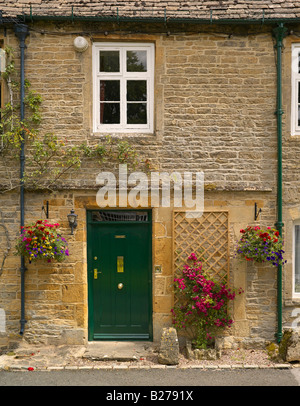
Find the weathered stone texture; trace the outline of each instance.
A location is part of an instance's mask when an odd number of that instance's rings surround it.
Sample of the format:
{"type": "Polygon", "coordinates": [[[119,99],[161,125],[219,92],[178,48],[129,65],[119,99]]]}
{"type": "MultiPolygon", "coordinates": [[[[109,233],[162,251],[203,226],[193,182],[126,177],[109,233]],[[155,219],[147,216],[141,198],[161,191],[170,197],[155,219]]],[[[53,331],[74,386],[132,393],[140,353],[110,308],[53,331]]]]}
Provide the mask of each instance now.
{"type": "Polygon", "coordinates": [[[175,365],[179,363],[179,344],[176,329],[172,328],[164,328],[161,335],[160,347],[158,357],[158,362],[161,364],[171,365],[175,365]]]}
{"type": "Polygon", "coordinates": [[[293,329],[285,329],[281,342],[274,349],[275,356],[279,357],[285,361],[290,362],[300,362],[300,339],[299,332],[293,329]]]}
{"type": "MultiPolygon", "coordinates": [[[[276,70],[273,61],[273,46],[271,33],[263,33],[256,36],[234,36],[229,39],[227,35],[204,34],[163,36],[151,34],[147,39],[156,43],[156,63],[155,86],[156,96],[155,117],[156,127],[154,135],[132,136],[126,137],[137,149],[143,159],[149,159],[158,169],[172,171],[204,171],[206,183],[221,189],[243,189],[249,187],[267,190],[273,188],[276,171],[276,144],[276,118],[274,114],[276,106],[276,70]]],[[[99,141],[92,133],[92,90],[91,41],[87,50],[82,54],[76,53],[73,46],[73,26],[66,24],[63,29],[70,35],[62,35],[53,23],[48,25],[35,24],[26,41],[26,76],[33,86],[31,87],[43,96],[41,133],[52,132],[71,143],[87,142],[91,144],[99,141]],[[40,34],[45,28],[56,35],[40,34]]],[[[61,185],[65,187],[79,187],[95,185],[95,177],[100,167],[85,159],[80,173],[65,177],[61,185]]],[[[108,37],[97,36],[93,41],[122,40],[120,36],[112,35],[108,37]]],[[[10,32],[6,42],[18,49],[14,34],[10,32]]],[[[130,36],[128,40],[145,39],[145,36],[130,36]]],[[[84,24],[77,29],[88,29],[84,24]]]]}
{"type": "Polygon", "coordinates": [[[4,13],[4,17],[14,17],[23,13],[30,15],[31,12],[34,16],[69,16],[74,15],[74,17],[107,17],[116,21],[123,17],[143,18],[160,18],[160,21],[165,21],[165,18],[203,19],[208,22],[212,19],[245,19],[256,20],[260,22],[270,18],[296,18],[300,16],[299,6],[297,1],[270,0],[240,0],[237,2],[232,0],[220,3],[220,0],[213,0],[209,1],[205,0],[197,1],[166,0],[164,1],[156,0],[140,3],[133,0],[116,2],[112,0],[107,0],[100,3],[90,0],[74,0],[70,1],[62,0],[47,1],[37,0],[33,0],[29,3],[25,0],[12,0],[6,1],[2,0],[1,3],[4,13]]]}

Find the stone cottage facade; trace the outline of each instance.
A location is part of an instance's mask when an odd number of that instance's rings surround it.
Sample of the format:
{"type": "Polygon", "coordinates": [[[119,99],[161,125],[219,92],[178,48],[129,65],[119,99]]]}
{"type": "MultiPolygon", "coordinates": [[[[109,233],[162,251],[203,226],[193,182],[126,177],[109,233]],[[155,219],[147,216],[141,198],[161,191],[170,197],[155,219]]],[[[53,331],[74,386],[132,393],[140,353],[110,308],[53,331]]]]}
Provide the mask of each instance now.
{"type": "MultiPolygon", "coordinates": [[[[12,186],[20,175],[20,162],[7,159],[1,162],[0,233],[0,344],[4,346],[23,337],[27,342],[51,344],[79,344],[95,340],[159,340],[162,328],[172,324],[171,309],[174,303],[173,282],[174,274],[191,252],[205,252],[205,266],[211,273],[245,292],[236,298],[231,309],[234,324],[225,334],[224,345],[253,345],[280,338],[285,327],[299,329],[300,299],[298,253],[300,217],[298,159],[300,126],[299,97],[300,8],[296,1],[283,2],[278,0],[254,1],[146,2],[142,5],[131,1],[74,2],[37,0],[30,3],[10,0],[1,3],[0,37],[2,48],[14,48],[16,74],[20,79],[22,68],[33,90],[42,96],[39,136],[51,133],[68,145],[92,147],[110,142],[117,148],[126,147],[126,158],[134,149],[138,163],[136,169],[124,166],[128,161],[108,159],[103,163],[85,153],[80,168],[71,167],[48,189],[43,182],[36,188],[24,185],[24,225],[46,217],[46,207],[49,222],[58,223],[68,243],[70,256],[62,263],[26,263],[26,270],[20,271],[20,257],[13,254],[22,219],[19,187],[12,186]],[[203,174],[204,213],[198,217],[187,217],[188,206],[176,204],[173,190],[166,204],[151,198],[150,191],[137,207],[133,207],[129,195],[100,208],[101,173],[109,172],[115,176],[117,190],[121,189],[120,176],[128,169],[126,180],[134,170],[149,176],[154,173],[203,174]],[[273,267],[240,262],[235,255],[235,247],[241,230],[249,225],[270,226],[282,227],[286,263],[280,273],[273,267]],[[77,215],[77,226],[72,235],[67,216],[73,209],[77,215]],[[126,274],[127,263],[134,268],[130,277],[126,274]]],[[[7,84],[3,79],[1,90],[2,107],[11,98],[7,84]]],[[[25,148],[25,169],[28,163],[29,150],[25,148]]]]}

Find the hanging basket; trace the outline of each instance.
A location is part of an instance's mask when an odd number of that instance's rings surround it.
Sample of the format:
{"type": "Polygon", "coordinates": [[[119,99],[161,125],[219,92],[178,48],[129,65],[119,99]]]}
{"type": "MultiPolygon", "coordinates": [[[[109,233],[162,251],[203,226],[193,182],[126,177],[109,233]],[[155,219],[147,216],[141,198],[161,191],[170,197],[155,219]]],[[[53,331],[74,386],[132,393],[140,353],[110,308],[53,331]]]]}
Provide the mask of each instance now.
{"type": "Polygon", "coordinates": [[[60,262],[64,261],[69,254],[68,247],[66,240],[62,237],[58,231],[59,223],[50,223],[46,220],[39,220],[32,224],[23,227],[22,231],[16,242],[16,255],[20,255],[28,259],[29,263],[41,260],[48,262],[56,261],[60,262]]]}
{"type": "Polygon", "coordinates": [[[258,226],[253,227],[249,226],[245,229],[241,229],[240,232],[243,235],[237,243],[236,252],[241,259],[250,262],[254,262],[262,264],[269,264],[275,266],[281,265],[286,262],[283,258],[284,251],[283,250],[283,241],[278,230],[270,227],[266,229],[262,229],[258,226]]]}

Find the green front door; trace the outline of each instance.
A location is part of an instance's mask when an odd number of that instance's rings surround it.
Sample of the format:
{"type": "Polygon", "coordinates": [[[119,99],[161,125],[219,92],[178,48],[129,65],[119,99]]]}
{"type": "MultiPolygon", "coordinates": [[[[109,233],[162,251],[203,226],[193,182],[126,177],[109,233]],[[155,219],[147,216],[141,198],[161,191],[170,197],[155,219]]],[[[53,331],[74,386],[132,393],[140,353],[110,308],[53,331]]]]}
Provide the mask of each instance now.
{"type": "Polygon", "coordinates": [[[87,241],[88,246],[89,324],[89,340],[152,340],[152,309],[151,248],[151,212],[127,211],[99,211],[88,211],[87,241]]]}

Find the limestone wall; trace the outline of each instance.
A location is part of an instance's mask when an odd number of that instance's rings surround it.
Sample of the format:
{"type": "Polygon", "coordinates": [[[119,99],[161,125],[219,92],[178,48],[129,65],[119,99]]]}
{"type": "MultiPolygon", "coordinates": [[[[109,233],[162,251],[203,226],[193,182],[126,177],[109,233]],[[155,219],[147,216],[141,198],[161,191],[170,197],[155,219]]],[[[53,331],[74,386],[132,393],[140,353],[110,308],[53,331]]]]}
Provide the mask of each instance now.
{"type": "MultiPolygon", "coordinates": [[[[204,171],[206,183],[223,190],[242,190],[246,188],[268,190],[274,188],[276,173],[276,118],[274,114],[276,106],[276,73],[272,35],[264,28],[256,34],[247,35],[242,29],[233,36],[228,28],[215,27],[199,33],[184,35],[134,34],[126,34],[126,41],[149,41],[155,43],[155,134],[116,135],[133,144],[141,155],[141,159],[149,159],[157,169],[172,171],[204,171]]],[[[125,36],[116,34],[100,35],[107,26],[87,25],[55,24],[46,25],[34,23],[26,42],[26,77],[37,92],[43,96],[41,133],[51,132],[73,143],[87,142],[91,144],[101,141],[103,135],[95,136],[92,131],[92,42],[105,41],[123,41],[125,36]],[[75,52],[73,41],[77,33],[87,30],[95,33],[88,37],[89,47],[84,53],[75,52]]],[[[94,177],[99,169],[86,163],[80,174],[68,179],[68,185],[78,186],[94,184],[94,177]]],[[[16,49],[16,61],[18,66],[18,44],[13,31],[9,30],[4,42],[16,49]]]]}
{"type": "MultiPolygon", "coordinates": [[[[47,198],[49,203],[49,221],[60,223],[60,230],[68,242],[70,255],[65,262],[47,264],[39,262],[27,265],[25,280],[25,303],[27,323],[25,329],[25,336],[27,340],[34,343],[41,342],[55,344],[84,342],[87,338],[88,320],[88,300],[86,242],[86,209],[98,209],[94,192],[73,191],[56,193],[51,195],[36,193],[26,194],[26,224],[43,216],[41,209],[47,198]],[[78,226],[73,237],[67,221],[67,215],[73,207],[78,215],[78,226]]],[[[241,340],[258,337],[270,340],[274,333],[276,314],[276,276],[274,270],[267,268],[262,269],[239,262],[234,253],[235,244],[239,236],[239,231],[246,224],[253,223],[253,201],[247,198],[247,194],[233,193],[223,193],[220,201],[220,192],[206,192],[205,211],[220,210],[228,210],[229,218],[228,242],[231,259],[230,264],[229,281],[232,287],[244,289],[245,293],[237,297],[231,310],[235,323],[227,333],[241,340]]],[[[172,285],[174,276],[173,257],[173,209],[159,207],[153,209],[153,227],[152,250],[153,276],[152,280],[153,300],[153,317],[154,341],[159,339],[162,327],[172,324],[170,311],[174,302],[172,285]]],[[[9,219],[18,209],[17,194],[5,194],[7,205],[1,210],[7,219],[4,223],[8,229],[12,248],[9,253],[0,281],[1,308],[4,309],[5,327],[2,336],[8,334],[11,340],[17,339],[20,326],[20,287],[19,258],[14,256],[14,242],[18,232],[18,218],[9,219]]],[[[270,211],[267,194],[261,193],[258,201],[266,213],[270,211]]],[[[192,251],[197,251],[201,245],[201,241],[192,246],[192,251]]]]}

